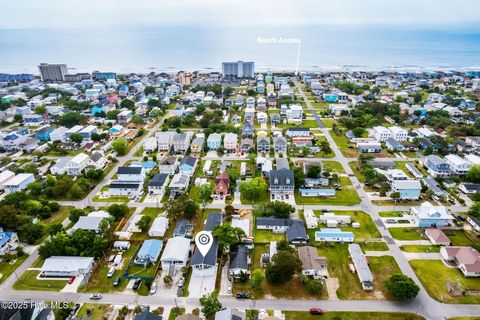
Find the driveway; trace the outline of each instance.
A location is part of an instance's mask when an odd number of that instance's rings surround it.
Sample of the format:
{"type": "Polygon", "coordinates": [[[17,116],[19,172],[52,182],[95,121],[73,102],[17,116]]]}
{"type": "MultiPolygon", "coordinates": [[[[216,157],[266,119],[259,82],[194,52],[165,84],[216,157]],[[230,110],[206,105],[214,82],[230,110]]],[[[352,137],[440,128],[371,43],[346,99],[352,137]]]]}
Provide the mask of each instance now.
{"type": "Polygon", "coordinates": [[[212,293],[215,289],[216,276],[217,272],[217,268],[215,266],[214,275],[204,275],[192,273],[188,289],[189,291],[189,297],[194,297],[198,298],[206,294],[212,293]]]}

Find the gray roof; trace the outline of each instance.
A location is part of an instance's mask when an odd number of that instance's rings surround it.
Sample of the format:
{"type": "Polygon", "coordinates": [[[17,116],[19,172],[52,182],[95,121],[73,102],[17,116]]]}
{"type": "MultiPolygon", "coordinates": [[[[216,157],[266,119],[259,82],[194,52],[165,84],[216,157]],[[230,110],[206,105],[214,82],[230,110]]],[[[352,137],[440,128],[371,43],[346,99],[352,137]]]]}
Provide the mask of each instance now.
{"type": "Polygon", "coordinates": [[[207,220],[205,223],[204,230],[207,231],[213,231],[214,227],[221,224],[223,216],[221,213],[210,213],[207,218],[207,220]]]}
{"type": "Polygon", "coordinates": [[[90,156],[90,160],[93,160],[91,161],[96,162],[102,158],[104,156],[99,152],[95,152],[90,156]]]}
{"type": "Polygon", "coordinates": [[[166,174],[155,174],[149,182],[149,186],[163,186],[165,183],[168,177],[168,175],[166,174]]]}
{"type": "Polygon", "coordinates": [[[300,220],[293,219],[289,221],[289,225],[290,225],[286,232],[287,239],[289,242],[298,241],[307,241],[308,243],[308,236],[305,229],[304,222],[300,220]]]}
{"type": "Polygon", "coordinates": [[[433,165],[438,166],[436,165],[448,164],[445,160],[436,155],[428,155],[427,157],[426,155],[426,160],[431,162],[433,165]]]}
{"type": "Polygon", "coordinates": [[[119,167],[117,171],[117,174],[140,174],[142,171],[142,167],[119,167]]]}
{"type": "Polygon", "coordinates": [[[274,136],[273,141],[274,145],[286,145],[287,143],[286,138],[279,136],[275,137],[274,136]]]}
{"type": "Polygon", "coordinates": [[[349,244],[348,247],[349,252],[353,262],[354,262],[358,276],[361,282],[369,282],[373,283],[373,276],[370,270],[364,255],[359,245],[357,244],[349,244]]]}
{"type": "Polygon", "coordinates": [[[288,159],[284,158],[276,158],[276,166],[277,170],[285,169],[289,169],[289,163],[288,159]]]}
{"type": "Polygon", "coordinates": [[[289,221],[290,220],[286,219],[271,217],[258,217],[256,220],[257,227],[258,226],[287,226],[289,225],[289,221]]]}
{"type": "Polygon", "coordinates": [[[116,189],[135,189],[135,190],[139,188],[140,183],[138,182],[119,181],[111,181],[109,185],[109,188],[116,189]]]}
{"type": "Polygon", "coordinates": [[[175,163],[176,161],[176,157],[174,156],[169,156],[164,158],[163,158],[160,163],[160,165],[171,165],[175,163]]]}
{"type": "Polygon", "coordinates": [[[162,316],[146,311],[144,311],[136,315],[134,319],[137,320],[161,320],[163,319],[162,316]]]}
{"type": "Polygon", "coordinates": [[[230,260],[229,269],[247,269],[248,267],[248,263],[247,259],[248,255],[248,250],[246,246],[242,244],[237,244],[239,245],[235,245],[230,248],[230,260]]]}
{"type": "Polygon", "coordinates": [[[293,172],[294,171],[282,169],[284,170],[271,170],[269,174],[269,180],[270,186],[284,185],[287,186],[294,186],[294,176],[293,172]]]}
{"type": "Polygon", "coordinates": [[[175,228],[173,234],[174,237],[179,236],[184,236],[189,232],[187,231],[192,230],[193,226],[188,220],[184,219],[180,220],[176,223],[175,228]]]}
{"type": "Polygon", "coordinates": [[[385,142],[389,144],[389,145],[393,147],[402,146],[401,143],[398,142],[398,141],[393,138],[388,138],[385,142]]]}
{"type": "Polygon", "coordinates": [[[427,185],[427,187],[433,191],[435,195],[439,196],[446,195],[446,192],[441,189],[437,182],[434,178],[426,177],[427,178],[423,178],[423,182],[427,185]]]}
{"type": "Polygon", "coordinates": [[[197,160],[197,158],[189,156],[185,156],[182,160],[180,164],[180,166],[186,164],[192,167],[194,167],[197,160]]]}
{"type": "MultiPolygon", "coordinates": [[[[196,248],[191,260],[191,265],[208,264],[206,265],[215,266],[217,258],[218,246],[218,239],[214,238],[210,249],[204,258],[201,252],[196,248]]],[[[205,231],[212,231],[216,226],[221,224],[222,218],[222,214],[216,213],[210,213],[207,218],[204,228],[205,231]]]]}

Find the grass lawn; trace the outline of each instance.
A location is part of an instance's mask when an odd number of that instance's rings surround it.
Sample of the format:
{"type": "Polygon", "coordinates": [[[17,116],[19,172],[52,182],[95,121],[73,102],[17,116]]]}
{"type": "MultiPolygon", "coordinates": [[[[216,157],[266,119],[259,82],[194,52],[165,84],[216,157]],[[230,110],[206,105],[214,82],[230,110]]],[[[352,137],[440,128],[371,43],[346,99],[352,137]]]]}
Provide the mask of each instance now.
{"type": "MultiPolygon", "coordinates": [[[[148,207],[150,208],[145,208],[141,213],[141,215],[148,216],[151,218],[148,228],[149,229],[154,220],[163,210],[163,209],[148,207]]],[[[149,236],[147,232],[136,232],[132,234],[131,240],[138,241],[143,241],[151,238],[153,237],[149,236]]],[[[169,227],[171,227],[170,224],[169,227]]]]}
{"type": "Polygon", "coordinates": [[[465,289],[471,289],[480,290],[480,278],[467,278],[456,268],[449,268],[444,265],[442,261],[438,260],[411,260],[410,264],[422,283],[424,287],[431,296],[437,300],[444,303],[480,304],[480,297],[476,296],[468,296],[452,297],[447,291],[445,281],[450,281],[458,283],[465,289]]]}
{"type": "Polygon", "coordinates": [[[380,299],[390,299],[384,285],[384,280],[390,277],[392,274],[401,272],[393,257],[389,256],[377,257],[369,257],[370,268],[374,276],[374,290],[369,292],[363,290],[356,274],[352,273],[349,268],[351,261],[349,256],[347,244],[329,244],[318,248],[319,255],[327,257],[328,263],[328,269],[331,277],[338,277],[340,285],[337,294],[338,298],[344,300],[367,299],[377,300],[380,299]]]}
{"type": "Polygon", "coordinates": [[[389,249],[387,244],[383,241],[373,241],[369,242],[365,242],[360,244],[361,247],[364,252],[367,251],[388,251],[389,249]]]}
{"type": "MultiPolygon", "coordinates": [[[[371,312],[325,312],[321,317],[322,320],[389,320],[421,320],[425,318],[414,314],[406,313],[393,313],[371,312]]],[[[312,315],[307,312],[295,311],[284,311],[286,319],[293,320],[314,320],[319,319],[319,315],[312,315]]]]}
{"type": "Polygon", "coordinates": [[[76,316],[78,318],[87,318],[91,320],[103,320],[106,315],[109,311],[110,307],[109,305],[101,304],[89,304],[87,303],[82,305],[82,306],[79,310],[76,316]]]}
{"type": "MultiPolygon", "coordinates": [[[[351,222],[360,222],[360,228],[354,228],[350,226],[340,227],[343,231],[349,231],[354,233],[355,237],[355,242],[362,242],[373,239],[381,238],[381,235],[373,221],[371,217],[366,213],[362,211],[331,211],[337,215],[347,215],[351,217],[351,222]]],[[[320,215],[322,213],[318,211],[314,211],[316,215],[320,215]]],[[[320,224],[319,228],[327,227],[326,225],[320,224]]]]}
{"type": "Polygon", "coordinates": [[[4,260],[0,261],[0,284],[8,278],[18,266],[20,266],[23,262],[28,256],[29,255],[25,254],[17,258],[15,257],[13,260],[7,261],[4,260]]]}
{"type": "Polygon", "coordinates": [[[395,161],[396,170],[397,169],[398,169],[402,170],[405,174],[411,178],[414,178],[412,174],[410,172],[406,167],[406,163],[407,165],[408,161],[395,161]]]}
{"type": "Polygon", "coordinates": [[[404,227],[392,227],[388,229],[394,239],[401,240],[422,240],[423,238],[421,234],[420,229],[412,227],[408,228],[404,227]]]}
{"type": "Polygon", "coordinates": [[[337,161],[329,160],[325,160],[321,162],[324,166],[324,168],[331,172],[335,172],[340,174],[344,174],[345,172],[343,166],[337,161]]]}
{"type": "Polygon", "coordinates": [[[123,291],[126,287],[130,279],[123,278],[123,273],[127,268],[128,264],[138,249],[139,242],[136,243],[132,241],[131,246],[123,255],[123,264],[121,270],[116,270],[112,277],[108,279],[107,275],[109,268],[108,262],[105,259],[108,259],[109,254],[105,254],[106,258],[102,260],[96,268],[93,273],[87,285],[86,286],[82,286],[77,290],[80,292],[90,292],[107,293],[112,292],[123,291]],[[116,276],[121,278],[120,284],[116,287],[112,286],[116,276]]]}
{"type": "Polygon", "coordinates": [[[64,288],[68,281],[69,280],[38,280],[37,277],[41,271],[33,270],[27,270],[18,279],[12,287],[16,290],[28,290],[51,291],[60,291],[64,288]]]}
{"type": "Polygon", "coordinates": [[[57,223],[61,223],[68,217],[69,211],[74,207],[66,206],[61,206],[59,211],[57,212],[52,213],[52,216],[42,221],[42,222],[47,226],[57,223]]]}
{"type": "Polygon", "coordinates": [[[348,140],[344,133],[339,133],[339,135],[335,134],[332,131],[331,136],[337,145],[344,156],[351,158],[357,158],[359,154],[357,150],[348,140]]]}
{"type": "Polygon", "coordinates": [[[185,314],[185,309],[183,308],[172,308],[170,312],[168,320],[175,320],[177,317],[182,315],[185,314]]]}
{"type": "MultiPolygon", "coordinates": [[[[257,200],[256,203],[261,203],[270,202],[270,196],[267,191],[266,193],[261,194],[260,199],[257,200]]],[[[241,202],[241,204],[252,204],[252,201],[248,199],[244,198],[246,197],[241,196],[240,200],[241,202]]]]}
{"type": "Polygon", "coordinates": [[[334,123],[337,122],[333,119],[326,119],[325,118],[321,119],[321,120],[327,128],[332,128],[334,123]]]}
{"type": "Polygon", "coordinates": [[[378,213],[382,217],[402,217],[402,211],[383,211],[378,213]]]}
{"type": "MultiPolygon", "coordinates": [[[[421,205],[424,201],[425,200],[410,200],[406,201],[397,201],[396,205],[399,206],[417,206],[421,205]]],[[[383,206],[394,206],[395,204],[396,203],[392,200],[372,200],[372,202],[374,205],[383,206]]]]}
{"type": "Polygon", "coordinates": [[[400,247],[402,251],[409,252],[433,252],[437,253],[441,251],[440,250],[441,246],[425,245],[405,245],[400,247]]]}
{"type": "Polygon", "coordinates": [[[268,243],[271,241],[279,241],[287,239],[284,233],[274,233],[268,230],[259,230],[255,228],[254,236],[255,242],[256,243],[268,243]]]}
{"type": "Polygon", "coordinates": [[[316,120],[304,120],[302,124],[303,127],[311,128],[315,128],[319,127],[318,122],[317,124],[316,120]]]}
{"type": "Polygon", "coordinates": [[[471,246],[477,248],[477,250],[480,249],[479,239],[476,239],[476,234],[474,231],[452,230],[446,230],[445,233],[451,241],[451,245],[454,246],[471,246]]]}
{"type": "Polygon", "coordinates": [[[92,200],[92,201],[97,202],[129,202],[130,200],[129,198],[124,196],[111,197],[105,198],[101,198],[97,193],[92,200]]]}
{"type": "Polygon", "coordinates": [[[296,203],[301,205],[304,204],[334,205],[355,205],[361,202],[357,192],[353,187],[348,177],[340,177],[339,179],[342,190],[336,190],[336,197],[302,197],[297,189],[295,192],[295,197],[296,203]]]}
{"type": "Polygon", "coordinates": [[[366,179],[365,178],[365,177],[361,171],[361,165],[362,165],[360,161],[351,161],[353,162],[349,162],[349,165],[355,175],[358,179],[360,183],[364,183],[366,179]]]}

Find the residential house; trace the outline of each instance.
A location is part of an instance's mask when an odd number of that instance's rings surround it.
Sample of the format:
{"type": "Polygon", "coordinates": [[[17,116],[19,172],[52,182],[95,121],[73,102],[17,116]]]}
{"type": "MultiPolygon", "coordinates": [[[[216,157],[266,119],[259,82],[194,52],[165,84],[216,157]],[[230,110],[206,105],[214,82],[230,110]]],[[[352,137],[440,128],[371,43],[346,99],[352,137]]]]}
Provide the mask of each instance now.
{"type": "Polygon", "coordinates": [[[224,137],[224,148],[226,152],[236,152],[238,149],[238,138],[237,134],[233,133],[226,133],[224,137]]]}
{"type": "Polygon", "coordinates": [[[434,178],[441,177],[446,178],[444,177],[449,177],[451,173],[451,171],[449,163],[445,160],[436,155],[430,155],[426,156],[424,161],[424,165],[427,169],[428,173],[434,178]]]}
{"type": "Polygon", "coordinates": [[[89,125],[81,129],[78,133],[79,134],[85,139],[83,140],[91,140],[93,134],[97,134],[97,127],[93,125],[89,125]]]}
{"type": "Polygon", "coordinates": [[[33,114],[23,115],[23,124],[26,126],[38,126],[45,122],[45,118],[41,115],[33,114]]]}
{"type": "Polygon", "coordinates": [[[0,227],[0,256],[2,256],[6,254],[14,253],[20,243],[16,232],[10,231],[4,232],[3,228],[0,227]]]}
{"type": "Polygon", "coordinates": [[[408,138],[408,131],[400,127],[396,126],[392,126],[388,128],[391,133],[391,137],[395,140],[399,142],[403,142],[407,140],[408,138]]]}
{"type": "Polygon", "coordinates": [[[193,229],[193,224],[191,224],[188,220],[184,219],[179,219],[181,220],[178,220],[175,226],[173,233],[173,237],[182,237],[191,238],[191,233],[193,229]]]}
{"type": "Polygon", "coordinates": [[[440,252],[442,256],[446,261],[450,261],[456,264],[456,265],[464,275],[466,277],[480,277],[480,253],[476,249],[469,247],[457,247],[459,246],[451,247],[448,246],[440,248],[440,252]]]}
{"type": "Polygon", "coordinates": [[[59,278],[66,278],[82,276],[84,277],[84,284],[88,281],[89,276],[93,270],[94,264],[94,257],[62,256],[53,256],[46,259],[40,269],[40,276],[44,277],[59,278]]]}
{"type": "Polygon", "coordinates": [[[248,138],[252,139],[254,135],[254,128],[252,124],[248,122],[246,122],[242,128],[242,138],[248,138]]]}
{"type": "Polygon", "coordinates": [[[215,178],[215,181],[214,194],[221,197],[223,199],[224,196],[228,196],[229,194],[230,175],[226,172],[223,172],[215,178]]]}
{"type": "Polygon", "coordinates": [[[163,196],[165,192],[166,186],[168,185],[170,178],[169,180],[169,175],[164,173],[158,173],[160,174],[155,174],[150,180],[148,186],[148,190],[149,194],[153,195],[157,195],[160,200],[163,196]]]}
{"type": "Polygon", "coordinates": [[[197,164],[197,158],[189,156],[185,156],[180,163],[179,168],[179,173],[188,174],[188,175],[192,175],[196,172],[195,171],[197,164]]]}
{"type": "Polygon", "coordinates": [[[83,128],[83,126],[79,125],[77,125],[65,131],[65,138],[66,140],[70,140],[70,136],[73,134],[78,134],[83,128]]]}
{"type": "Polygon", "coordinates": [[[480,219],[477,218],[471,215],[470,215],[466,217],[467,222],[469,223],[472,228],[473,229],[478,232],[480,232],[480,219]]]}
{"type": "Polygon", "coordinates": [[[131,118],[132,118],[133,114],[131,110],[122,110],[117,116],[117,120],[119,124],[124,126],[125,125],[129,122],[130,122],[131,118]]]}
{"type": "Polygon", "coordinates": [[[445,227],[451,224],[453,220],[453,217],[447,210],[444,206],[434,206],[429,202],[424,202],[419,206],[411,208],[411,214],[415,224],[419,227],[422,228],[441,227],[445,227]]]}
{"type": "Polygon", "coordinates": [[[240,143],[241,147],[241,151],[245,153],[247,153],[251,151],[254,148],[254,144],[253,139],[249,138],[242,138],[240,143]]]}
{"type": "Polygon", "coordinates": [[[105,211],[95,211],[86,216],[81,216],[77,222],[68,230],[68,234],[73,234],[77,230],[81,230],[92,231],[98,234],[101,232],[101,222],[105,219],[109,218],[111,216],[105,211]]]}
{"type": "Polygon", "coordinates": [[[62,157],[52,166],[49,168],[51,174],[56,175],[61,175],[66,173],[67,166],[68,162],[73,158],[71,157],[62,157]]]}
{"type": "Polygon", "coordinates": [[[342,242],[340,243],[349,242],[353,242],[354,240],[354,236],[353,232],[351,232],[343,231],[337,228],[321,228],[320,231],[316,231],[315,234],[315,241],[320,242],[320,241],[325,242],[342,242]]]}
{"type": "Polygon", "coordinates": [[[318,219],[316,215],[314,213],[312,209],[304,209],[304,217],[306,224],[306,228],[309,229],[316,229],[318,226],[318,219]]]}
{"type": "Polygon", "coordinates": [[[260,124],[267,124],[268,120],[268,116],[266,112],[259,111],[256,116],[257,118],[257,122],[260,124]]]}
{"type": "Polygon", "coordinates": [[[66,165],[66,172],[68,175],[75,176],[81,175],[89,163],[90,160],[88,155],[84,154],[85,153],[80,153],[72,158],[66,165]]]}
{"type": "Polygon", "coordinates": [[[3,184],[15,176],[15,173],[9,170],[4,170],[4,171],[0,173],[0,190],[3,190],[3,184]]]}
{"type": "Polygon", "coordinates": [[[62,126],[55,129],[51,132],[50,133],[50,141],[59,141],[63,142],[66,141],[66,133],[68,129],[62,126]]]}
{"type": "Polygon", "coordinates": [[[287,136],[291,138],[298,137],[310,137],[311,133],[309,128],[298,128],[294,127],[296,128],[289,128],[286,132],[286,136],[287,136]]]}
{"type": "Polygon", "coordinates": [[[4,182],[2,186],[5,193],[8,194],[15,192],[22,191],[26,189],[28,185],[29,184],[35,181],[35,178],[33,174],[29,173],[20,173],[11,178],[4,182]]]}
{"type": "Polygon", "coordinates": [[[415,200],[420,198],[420,195],[422,187],[420,181],[416,180],[395,180],[391,182],[392,193],[393,192],[398,192],[400,195],[400,199],[405,200],[415,200]]]}
{"type": "Polygon", "coordinates": [[[153,137],[151,137],[145,140],[143,147],[144,151],[148,153],[150,152],[154,152],[157,148],[158,141],[157,138],[153,137]]]}
{"type": "Polygon", "coordinates": [[[453,154],[450,154],[445,156],[445,160],[449,165],[451,173],[455,175],[459,175],[463,176],[466,175],[471,165],[471,163],[467,160],[457,155],[453,154]]]}
{"type": "Polygon", "coordinates": [[[267,152],[267,154],[270,150],[270,138],[268,137],[258,137],[257,140],[257,152],[267,152]]]}
{"type": "Polygon", "coordinates": [[[160,255],[163,245],[163,241],[155,239],[149,239],[144,241],[137,254],[133,262],[135,264],[139,265],[154,264],[159,259],[160,255]]]}
{"type": "Polygon", "coordinates": [[[159,132],[155,133],[155,137],[157,138],[158,151],[170,151],[173,145],[173,137],[176,133],[173,131],[166,131],[164,132],[159,132]]]}
{"type": "Polygon", "coordinates": [[[357,143],[357,147],[360,153],[379,153],[382,151],[381,144],[378,142],[364,142],[360,143],[357,143]]]}
{"type": "Polygon", "coordinates": [[[285,153],[287,152],[287,139],[281,136],[277,136],[273,138],[274,151],[276,152],[285,153]]]}
{"type": "Polygon", "coordinates": [[[474,194],[478,192],[480,192],[480,184],[474,183],[461,183],[458,188],[464,193],[467,194],[474,194]]]}
{"type": "Polygon", "coordinates": [[[170,198],[175,198],[180,195],[184,193],[188,190],[191,175],[186,174],[182,173],[178,173],[173,176],[173,177],[169,185],[170,191],[170,198]]]}
{"type": "Polygon", "coordinates": [[[228,275],[236,279],[240,279],[243,274],[250,275],[249,264],[248,249],[246,245],[242,244],[238,244],[231,247],[229,252],[230,256],[230,261],[228,271],[228,275]]]}
{"type": "MultiPolygon", "coordinates": [[[[204,255],[196,248],[192,257],[191,261],[192,273],[192,277],[204,276],[215,277],[216,275],[217,258],[218,248],[218,240],[214,237],[212,241],[212,244],[208,252],[204,255]]],[[[216,213],[209,213],[204,225],[204,231],[208,231],[212,232],[216,226],[222,224],[222,214],[216,213]]]]}
{"type": "Polygon", "coordinates": [[[285,219],[270,217],[258,217],[256,220],[257,229],[262,230],[269,230],[275,233],[286,233],[287,239],[290,243],[307,243],[309,239],[305,229],[304,221],[293,219],[285,219]]]}
{"type": "Polygon", "coordinates": [[[44,126],[36,131],[35,136],[37,140],[42,141],[50,141],[50,135],[54,130],[54,128],[50,126],[44,126]]]}
{"type": "Polygon", "coordinates": [[[190,132],[184,133],[175,133],[173,137],[173,148],[175,153],[178,154],[182,154],[186,153],[190,145],[191,138],[193,135],[193,133],[189,131],[190,132]]]}
{"type": "Polygon", "coordinates": [[[111,196],[126,196],[131,198],[140,196],[143,192],[143,185],[146,176],[144,167],[119,167],[117,171],[117,180],[112,180],[109,185],[109,192],[111,196]]]}
{"type": "Polygon", "coordinates": [[[425,230],[425,234],[434,245],[441,245],[446,246],[450,245],[451,241],[450,240],[444,233],[441,229],[433,228],[429,228],[425,230]]]}
{"type": "Polygon", "coordinates": [[[192,142],[190,145],[192,155],[193,154],[201,154],[203,151],[205,140],[205,139],[202,135],[200,138],[197,134],[197,136],[192,142]]]}
{"type": "MultiPolygon", "coordinates": [[[[239,311],[235,309],[229,308],[225,308],[216,312],[214,320],[246,320],[246,316],[244,312],[239,311]]],[[[186,320],[198,320],[196,319],[183,319],[186,320]]],[[[257,92],[258,90],[258,84],[257,86],[257,92]]]]}
{"type": "Polygon", "coordinates": [[[190,253],[191,239],[186,238],[182,236],[175,236],[172,238],[168,239],[167,243],[161,257],[161,262],[162,270],[168,274],[172,274],[174,275],[187,265],[190,253]]]}
{"type": "Polygon", "coordinates": [[[106,165],[108,161],[107,157],[104,156],[103,153],[99,152],[93,152],[91,156],[89,157],[89,161],[87,167],[92,167],[96,169],[103,169],[106,165]]]}
{"type": "Polygon", "coordinates": [[[294,195],[294,176],[293,171],[289,170],[271,170],[269,174],[269,190],[273,201],[277,198],[283,199],[284,198],[288,199],[289,197],[294,195]]]}
{"type": "Polygon", "coordinates": [[[151,237],[163,237],[168,229],[169,227],[169,219],[166,217],[162,215],[158,215],[153,221],[149,229],[148,234],[151,237]]]}
{"type": "Polygon", "coordinates": [[[174,156],[166,156],[160,161],[159,166],[159,173],[164,173],[169,175],[173,175],[176,171],[178,166],[177,158],[174,156]]]}
{"type": "Polygon", "coordinates": [[[276,113],[271,113],[269,115],[270,117],[270,121],[272,126],[277,126],[281,121],[281,119],[280,114],[276,113]]]}
{"type": "Polygon", "coordinates": [[[366,256],[363,253],[360,246],[357,244],[348,244],[348,250],[354,266],[358,277],[363,289],[367,291],[373,290],[373,275],[369,267],[366,256]]]}
{"type": "Polygon", "coordinates": [[[404,151],[405,147],[403,145],[393,138],[388,138],[385,142],[385,144],[388,150],[393,151],[404,151]]]}
{"type": "Polygon", "coordinates": [[[302,246],[297,248],[298,255],[302,263],[302,274],[308,276],[312,277],[315,279],[324,279],[328,277],[327,261],[326,257],[320,256],[318,255],[318,251],[316,247],[308,246],[302,246]]]}
{"type": "Polygon", "coordinates": [[[207,146],[209,150],[216,150],[220,148],[221,146],[221,141],[222,137],[221,134],[216,133],[212,133],[208,136],[207,141],[207,146]]]}

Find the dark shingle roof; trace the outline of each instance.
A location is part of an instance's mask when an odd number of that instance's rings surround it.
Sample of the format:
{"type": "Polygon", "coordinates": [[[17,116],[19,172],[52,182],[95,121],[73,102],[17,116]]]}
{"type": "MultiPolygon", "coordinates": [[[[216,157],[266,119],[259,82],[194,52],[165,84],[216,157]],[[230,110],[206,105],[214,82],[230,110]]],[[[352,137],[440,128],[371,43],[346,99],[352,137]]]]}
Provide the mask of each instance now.
{"type": "Polygon", "coordinates": [[[163,186],[165,183],[168,176],[167,174],[155,174],[149,182],[149,186],[163,186]]]}
{"type": "Polygon", "coordinates": [[[189,156],[185,156],[182,160],[180,164],[181,165],[187,164],[188,165],[192,167],[195,165],[197,158],[189,156]]]}
{"type": "Polygon", "coordinates": [[[140,174],[142,171],[142,167],[119,167],[117,173],[118,174],[140,174]]]}
{"type": "Polygon", "coordinates": [[[271,170],[269,174],[269,180],[270,186],[277,186],[281,185],[292,186],[294,185],[294,176],[293,171],[289,170],[271,170]]]}
{"type": "Polygon", "coordinates": [[[233,246],[230,248],[230,260],[229,269],[247,269],[248,267],[248,263],[247,259],[248,253],[247,247],[244,245],[239,245],[241,244],[233,246]]]}

